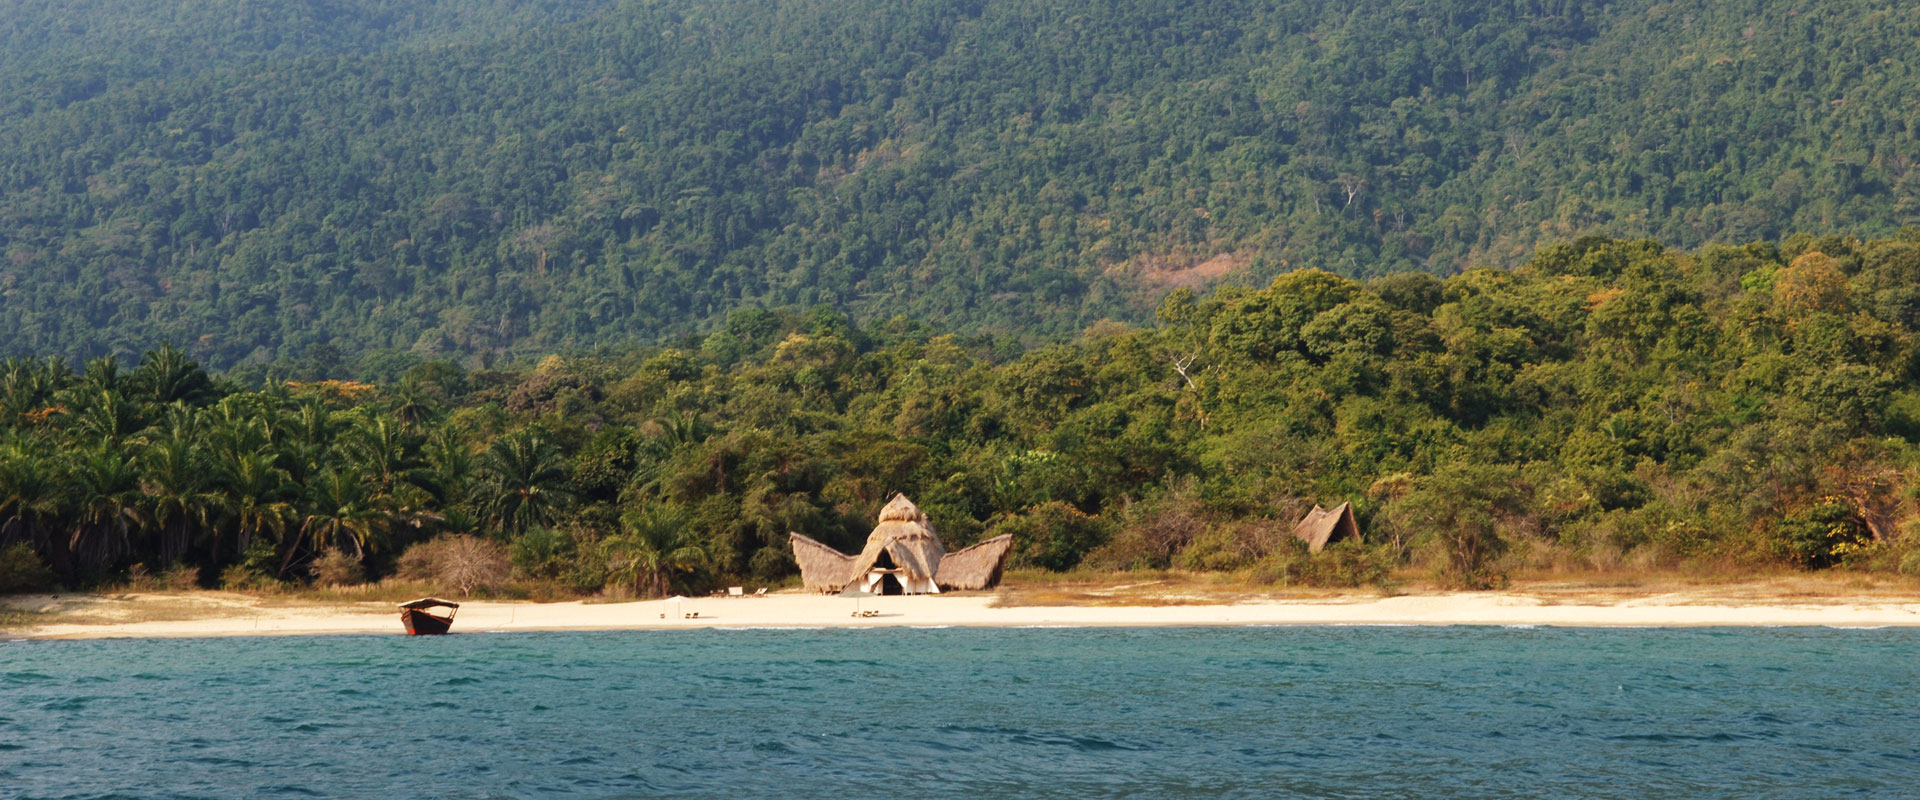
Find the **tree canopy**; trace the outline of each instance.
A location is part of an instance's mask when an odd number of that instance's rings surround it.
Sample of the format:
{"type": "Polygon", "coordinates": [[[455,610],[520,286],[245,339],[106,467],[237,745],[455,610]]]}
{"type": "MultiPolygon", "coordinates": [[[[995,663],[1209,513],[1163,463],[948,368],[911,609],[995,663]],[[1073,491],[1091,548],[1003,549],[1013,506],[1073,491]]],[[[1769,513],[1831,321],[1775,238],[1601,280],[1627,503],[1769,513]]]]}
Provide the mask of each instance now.
{"type": "MultiPolygon", "coordinates": [[[[1601,5],[1560,0],[1162,3],[1143,0],[1008,3],[851,0],[497,0],[486,2],[268,0],[92,4],[4,0],[0,12],[0,346],[13,355],[123,356],[169,340],[217,370],[301,362],[308,373],[342,378],[341,357],[390,380],[415,363],[619,348],[723,329],[738,308],[833,306],[866,326],[903,314],[952,332],[1056,342],[1103,318],[1145,322],[1168,290],[1220,282],[1254,287],[1301,267],[1349,277],[1520,264],[1541,245],[1597,234],[1694,247],[1816,230],[1887,236],[1920,221],[1920,134],[1911,48],[1920,20],[1891,0],[1824,0],[1796,5],[1628,0],[1601,5]]],[[[1312,344],[1384,310],[1371,307],[1279,339],[1228,336],[1233,353],[1296,352],[1310,361],[1347,357],[1312,344]]]]}
{"type": "Polygon", "coordinates": [[[714,333],[609,357],[551,356],[527,366],[469,371],[440,361],[417,365],[391,383],[272,381],[255,386],[208,372],[169,347],[151,350],[136,364],[17,358],[0,363],[0,547],[27,547],[60,578],[80,583],[183,562],[209,583],[305,579],[311,563],[331,549],[384,576],[407,547],[450,533],[494,541],[524,575],[592,592],[609,586],[656,593],[791,575],[790,531],[853,550],[893,491],[909,492],[951,548],[1012,532],[1016,567],[1256,569],[1291,581],[1307,563],[1338,563],[1355,576],[1426,563],[1468,585],[1492,585],[1510,569],[1675,564],[1824,568],[1845,565],[1920,573],[1914,489],[1920,488],[1920,232],[1891,239],[1812,237],[1678,252],[1651,242],[1592,238],[1546,247],[1515,270],[1476,269],[1445,279],[1414,271],[1358,280],[1312,269],[1283,274],[1263,287],[1173,293],[1148,327],[1103,322],[1066,343],[1015,354],[899,316],[863,326],[830,308],[735,311],[714,333]],[[1368,541],[1302,561],[1286,534],[1309,506],[1352,501],[1368,541]]]}

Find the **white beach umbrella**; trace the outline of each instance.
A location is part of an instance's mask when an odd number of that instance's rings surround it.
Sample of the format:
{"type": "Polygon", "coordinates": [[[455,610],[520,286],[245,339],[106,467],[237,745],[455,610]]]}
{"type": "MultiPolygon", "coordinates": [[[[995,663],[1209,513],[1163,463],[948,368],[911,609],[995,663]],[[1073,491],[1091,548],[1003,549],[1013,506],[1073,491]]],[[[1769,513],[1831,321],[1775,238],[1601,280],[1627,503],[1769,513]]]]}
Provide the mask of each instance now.
{"type": "Polygon", "coordinates": [[[676,595],[671,597],[667,598],[662,601],[664,603],[670,602],[675,604],[675,618],[685,618],[681,611],[681,604],[690,598],[680,595],[676,595]]]}
{"type": "Polygon", "coordinates": [[[850,597],[855,599],[855,615],[857,616],[860,611],[860,599],[874,596],[872,592],[856,589],[849,587],[838,594],[843,597],[850,597]]]}

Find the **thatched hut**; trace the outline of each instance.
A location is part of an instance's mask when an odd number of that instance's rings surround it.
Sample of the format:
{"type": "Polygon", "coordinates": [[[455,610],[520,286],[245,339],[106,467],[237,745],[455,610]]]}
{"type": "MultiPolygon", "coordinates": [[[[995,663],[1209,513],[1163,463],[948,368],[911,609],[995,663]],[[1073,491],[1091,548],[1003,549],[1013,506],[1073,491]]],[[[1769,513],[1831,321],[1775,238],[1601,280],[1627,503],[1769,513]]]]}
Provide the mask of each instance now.
{"type": "Polygon", "coordinates": [[[1004,534],[947,555],[938,566],[936,581],[941,588],[963,590],[979,590],[996,586],[1001,579],[1005,562],[1011,550],[1012,534],[1004,534]]]}
{"type": "Polygon", "coordinates": [[[853,580],[853,557],[844,554],[823,543],[798,533],[790,533],[793,552],[807,590],[824,594],[839,592],[853,580]]]}
{"type": "Polygon", "coordinates": [[[877,594],[913,594],[936,593],[940,591],[934,579],[945,550],[932,530],[929,519],[901,493],[881,510],[878,524],[870,535],[865,547],[853,561],[853,576],[858,588],[877,594]]]}
{"type": "Polygon", "coordinates": [[[1350,503],[1344,502],[1332,510],[1327,510],[1316,504],[1312,510],[1293,529],[1293,536],[1308,543],[1310,552],[1319,553],[1328,545],[1349,538],[1359,540],[1361,535],[1353,514],[1350,503]]]}
{"type": "Polygon", "coordinates": [[[948,555],[928,519],[904,494],[897,495],[881,510],[878,523],[860,554],[847,556],[822,543],[798,533],[790,533],[794,554],[807,590],[829,594],[853,588],[878,594],[916,594],[937,593],[944,589],[982,589],[997,585],[1011,547],[1011,535],[1004,535],[948,555]]]}

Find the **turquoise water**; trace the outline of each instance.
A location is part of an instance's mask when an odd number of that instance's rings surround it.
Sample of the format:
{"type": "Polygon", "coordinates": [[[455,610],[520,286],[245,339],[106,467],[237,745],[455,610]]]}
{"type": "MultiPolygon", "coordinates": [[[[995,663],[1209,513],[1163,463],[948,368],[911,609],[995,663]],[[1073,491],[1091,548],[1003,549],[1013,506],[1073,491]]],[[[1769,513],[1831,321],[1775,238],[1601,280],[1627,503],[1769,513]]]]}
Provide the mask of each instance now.
{"type": "Polygon", "coordinates": [[[762,630],[0,643],[0,798],[375,797],[1144,797],[1474,798],[1505,797],[1920,797],[1920,632],[1905,630],[1287,628],[762,630]]]}

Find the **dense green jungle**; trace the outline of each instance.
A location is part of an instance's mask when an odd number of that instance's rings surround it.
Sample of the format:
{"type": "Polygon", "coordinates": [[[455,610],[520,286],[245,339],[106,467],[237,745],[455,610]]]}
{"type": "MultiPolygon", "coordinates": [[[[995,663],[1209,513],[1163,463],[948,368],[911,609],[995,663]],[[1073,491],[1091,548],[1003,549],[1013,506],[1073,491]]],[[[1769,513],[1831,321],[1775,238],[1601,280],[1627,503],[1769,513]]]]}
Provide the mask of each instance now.
{"type": "Polygon", "coordinates": [[[1594,234],[1682,247],[1782,239],[1800,230],[1886,237],[1920,221],[1920,83],[1912,56],[1920,15],[1896,0],[1693,2],[1537,0],[1231,0],[1181,4],[1148,0],[480,0],[117,0],[0,0],[0,355],[137,358],[165,340],[217,372],[346,360],[385,385],[422,363],[448,361],[475,370],[557,354],[618,360],[626,350],[728,329],[738,309],[832,306],[874,336],[899,316],[1010,352],[1065,341],[1104,319],[1144,325],[1171,290],[1258,286],[1298,268],[1357,278],[1521,265],[1539,248],[1594,234]]]}
{"type": "Polygon", "coordinates": [[[1263,287],[1171,292],[1150,324],[1096,323],[1070,341],[1005,355],[988,338],[957,335],[904,314],[862,325],[834,307],[734,310],[716,330],[612,357],[555,355],[514,368],[467,369],[447,360],[416,363],[389,384],[330,379],[338,363],[303,363],[296,378],[208,372],[180,350],[162,345],[135,361],[14,358],[0,368],[0,591],[113,582],[258,588],[399,576],[476,590],[518,581],[581,593],[694,592],[736,581],[778,582],[794,573],[788,531],[854,550],[891,492],[908,491],[952,549],[1000,533],[1014,534],[1016,568],[1236,570],[1273,585],[1363,585],[1420,569],[1451,585],[1485,588],[1523,570],[1840,568],[1920,575],[1915,509],[1920,443],[1920,229],[1889,238],[1811,237],[1681,252],[1647,241],[1589,238],[1546,247],[1514,270],[1474,269],[1447,278],[1407,271],[1361,280],[1313,269],[1287,272],[1263,287]],[[1289,530],[1310,505],[1353,501],[1366,536],[1310,557],[1289,530]]]}

